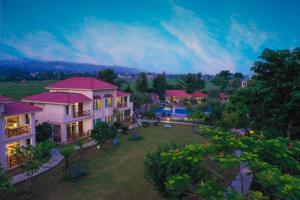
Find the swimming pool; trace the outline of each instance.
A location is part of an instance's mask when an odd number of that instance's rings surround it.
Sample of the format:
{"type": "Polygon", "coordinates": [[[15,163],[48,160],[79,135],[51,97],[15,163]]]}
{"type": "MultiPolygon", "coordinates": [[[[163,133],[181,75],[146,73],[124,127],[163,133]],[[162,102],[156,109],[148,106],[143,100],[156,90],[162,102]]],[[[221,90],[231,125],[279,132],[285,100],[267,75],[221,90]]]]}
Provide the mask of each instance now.
{"type": "Polygon", "coordinates": [[[169,114],[179,114],[186,115],[190,113],[189,111],[184,108],[167,109],[165,108],[160,108],[156,110],[155,109],[155,113],[164,114],[162,113],[169,114]]]}

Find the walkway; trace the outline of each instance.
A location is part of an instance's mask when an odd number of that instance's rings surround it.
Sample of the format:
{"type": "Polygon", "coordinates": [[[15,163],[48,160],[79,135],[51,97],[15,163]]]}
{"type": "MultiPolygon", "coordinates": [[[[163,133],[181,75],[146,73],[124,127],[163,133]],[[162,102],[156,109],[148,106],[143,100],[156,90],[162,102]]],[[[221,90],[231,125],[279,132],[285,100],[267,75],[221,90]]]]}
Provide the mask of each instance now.
{"type": "MultiPolygon", "coordinates": [[[[244,194],[248,194],[252,181],[253,176],[251,175],[251,171],[247,165],[247,163],[243,163],[240,167],[240,174],[238,174],[231,184],[229,188],[231,188],[236,192],[238,192],[244,194]]],[[[242,151],[241,150],[237,150],[233,153],[238,157],[239,157],[242,155],[242,151]]]]}
{"type": "MultiPolygon", "coordinates": [[[[50,152],[51,158],[48,162],[44,163],[33,175],[33,177],[37,176],[57,166],[64,158],[60,153],[58,149],[57,148],[53,148],[50,152]]],[[[11,180],[12,185],[22,182],[28,179],[26,173],[21,173],[23,174],[19,174],[12,177],[11,180]]],[[[87,148],[96,145],[96,142],[93,140],[89,142],[84,144],[82,147],[83,148],[87,148]]],[[[77,146],[75,146],[75,150],[77,150],[80,148],[77,146]]]]}

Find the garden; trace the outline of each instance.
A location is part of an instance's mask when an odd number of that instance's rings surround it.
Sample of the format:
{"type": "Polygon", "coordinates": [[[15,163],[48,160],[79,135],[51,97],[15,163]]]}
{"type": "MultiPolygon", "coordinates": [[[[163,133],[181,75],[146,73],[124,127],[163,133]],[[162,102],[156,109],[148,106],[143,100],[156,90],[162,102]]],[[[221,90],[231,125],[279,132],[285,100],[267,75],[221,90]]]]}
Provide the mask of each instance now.
{"type": "MultiPolygon", "coordinates": [[[[99,149],[95,146],[82,150],[82,159],[81,164],[83,169],[88,173],[77,180],[65,180],[64,161],[57,167],[44,174],[33,178],[31,182],[31,199],[146,199],[161,199],[160,195],[155,191],[145,178],[145,169],[144,164],[145,156],[150,152],[156,150],[158,146],[165,144],[175,144],[179,146],[187,144],[195,144],[207,143],[208,139],[192,133],[192,127],[187,125],[172,125],[172,128],[166,129],[162,126],[152,126],[146,128],[142,127],[128,131],[128,135],[119,135],[120,143],[118,146],[113,146],[111,142],[108,142],[99,149]],[[133,133],[142,135],[140,140],[132,140],[133,133]]],[[[0,199],[24,199],[24,189],[25,183],[15,185],[13,191],[0,195],[0,199]]],[[[81,153],[77,151],[69,158],[71,167],[79,163],[81,153]]]]}

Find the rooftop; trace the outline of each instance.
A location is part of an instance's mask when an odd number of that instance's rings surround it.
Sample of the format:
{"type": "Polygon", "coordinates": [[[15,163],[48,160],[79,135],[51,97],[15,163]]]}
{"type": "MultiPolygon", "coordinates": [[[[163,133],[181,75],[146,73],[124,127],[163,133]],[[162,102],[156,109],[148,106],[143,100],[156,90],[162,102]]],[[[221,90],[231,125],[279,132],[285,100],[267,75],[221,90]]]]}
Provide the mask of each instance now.
{"type": "Polygon", "coordinates": [[[45,88],[50,89],[75,89],[94,90],[111,89],[115,89],[119,88],[115,85],[90,77],[72,77],[49,85],[45,88]]]}
{"type": "Polygon", "coordinates": [[[129,96],[130,94],[125,92],[119,91],[117,91],[117,97],[129,96]]]}
{"type": "Polygon", "coordinates": [[[31,112],[35,112],[40,111],[43,109],[38,107],[30,105],[26,103],[14,101],[9,101],[11,102],[4,103],[4,115],[12,115],[26,113],[31,112]]]}
{"type": "Polygon", "coordinates": [[[190,95],[193,97],[207,97],[207,94],[205,94],[201,92],[196,92],[190,95]]]}
{"type": "Polygon", "coordinates": [[[165,90],[165,96],[168,97],[173,97],[171,96],[180,97],[190,97],[191,95],[187,93],[183,90],[165,90]]]}
{"type": "Polygon", "coordinates": [[[30,102],[42,102],[46,103],[63,104],[68,104],[81,103],[91,101],[91,99],[84,95],[79,93],[72,93],[54,92],[44,92],[46,93],[42,93],[26,97],[21,101],[30,102]]]}

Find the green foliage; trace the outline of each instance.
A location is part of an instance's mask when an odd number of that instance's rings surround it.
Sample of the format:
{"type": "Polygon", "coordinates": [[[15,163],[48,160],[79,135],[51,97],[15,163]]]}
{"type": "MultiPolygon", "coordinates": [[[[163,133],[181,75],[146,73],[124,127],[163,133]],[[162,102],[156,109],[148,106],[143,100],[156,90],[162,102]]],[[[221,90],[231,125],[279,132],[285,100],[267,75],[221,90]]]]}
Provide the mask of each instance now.
{"type": "Polygon", "coordinates": [[[113,139],[116,135],[117,134],[117,130],[112,126],[108,126],[110,125],[104,122],[98,122],[94,127],[91,132],[91,136],[100,146],[106,143],[106,141],[113,139]]]}
{"type": "Polygon", "coordinates": [[[160,98],[162,101],[164,98],[164,93],[167,87],[167,81],[165,71],[164,73],[157,75],[153,80],[153,86],[152,86],[154,91],[160,98]]]}
{"type": "Polygon", "coordinates": [[[42,142],[49,139],[51,137],[52,133],[52,127],[50,123],[46,122],[43,123],[36,126],[36,141],[38,142],[42,142]]]}
{"type": "Polygon", "coordinates": [[[131,96],[132,98],[132,100],[134,107],[139,108],[143,105],[146,104],[150,103],[150,99],[148,94],[146,93],[141,93],[137,92],[135,93],[131,96]]]}
{"type": "Polygon", "coordinates": [[[11,190],[12,188],[9,176],[5,173],[1,165],[0,166],[0,194],[11,190]]]}
{"type": "Polygon", "coordinates": [[[229,82],[230,78],[231,80],[231,75],[232,75],[228,70],[224,70],[217,74],[216,75],[212,81],[215,85],[221,86],[222,89],[224,89],[228,86],[229,82]]]}
{"type": "Polygon", "coordinates": [[[300,49],[298,48],[292,50],[281,50],[275,51],[267,49],[263,51],[259,61],[255,63],[251,70],[255,73],[249,85],[245,88],[241,89],[242,91],[237,93],[232,97],[240,100],[239,106],[235,108],[232,112],[236,112],[245,114],[246,110],[249,117],[249,125],[251,128],[263,130],[266,132],[270,133],[269,136],[274,137],[279,136],[283,136],[295,138],[299,138],[300,123],[300,100],[299,96],[300,86],[300,49]]]}
{"type": "Polygon", "coordinates": [[[187,91],[185,92],[191,93],[195,92],[195,91],[203,89],[205,85],[205,81],[204,81],[201,73],[196,74],[188,73],[189,74],[181,75],[180,79],[177,80],[177,85],[180,85],[181,88],[185,90],[187,91]]]}
{"type": "Polygon", "coordinates": [[[111,69],[106,69],[98,72],[96,77],[98,77],[96,78],[112,84],[115,84],[115,81],[118,77],[116,73],[111,69]]]}
{"type": "Polygon", "coordinates": [[[75,151],[75,149],[74,145],[70,144],[65,144],[67,145],[64,145],[59,148],[59,152],[64,156],[65,164],[65,173],[67,173],[70,167],[70,163],[69,160],[71,156],[72,156],[75,151]]]}
{"type": "Polygon", "coordinates": [[[186,193],[184,192],[190,190],[190,189],[192,185],[191,178],[188,174],[184,174],[182,175],[175,175],[169,178],[168,179],[165,184],[167,193],[172,197],[177,198],[182,194],[186,193]]]}
{"type": "Polygon", "coordinates": [[[33,151],[33,155],[36,159],[41,160],[42,160],[47,157],[50,157],[50,151],[54,146],[55,148],[55,144],[50,140],[45,140],[45,141],[38,143],[35,147],[33,151]]]}
{"type": "Polygon", "coordinates": [[[136,80],[136,91],[141,93],[145,93],[148,92],[149,88],[148,81],[146,73],[142,72],[142,74],[141,72],[136,80]]]}
{"type": "Polygon", "coordinates": [[[196,145],[187,145],[183,147],[164,147],[153,153],[148,154],[145,161],[146,173],[146,177],[162,195],[168,198],[187,198],[191,196],[199,195],[199,199],[213,199],[239,200],[248,199],[255,200],[260,199],[262,200],[271,198],[280,200],[287,199],[300,199],[300,173],[299,169],[300,141],[292,141],[286,138],[267,139],[262,133],[255,133],[251,135],[241,136],[233,132],[210,128],[201,128],[201,133],[205,136],[211,138],[212,144],[196,145]],[[239,168],[238,173],[241,173],[240,166],[246,162],[250,168],[253,176],[253,189],[248,196],[231,191],[225,193],[226,189],[220,183],[226,179],[222,173],[218,173],[209,167],[205,167],[208,160],[214,161],[220,170],[230,170],[239,168]],[[236,156],[233,152],[239,148],[242,152],[241,156],[236,156]]]}
{"type": "Polygon", "coordinates": [[[142,116],[143,117],[147,118],[148,119],[155,119],[156,117],[155,113],[151,111],[147,111],[143,113],[142,116]]]}

